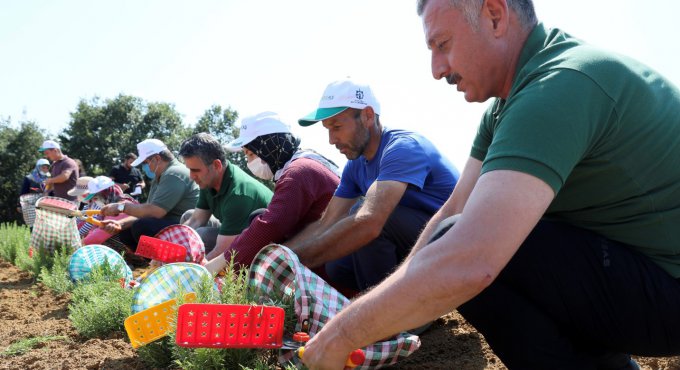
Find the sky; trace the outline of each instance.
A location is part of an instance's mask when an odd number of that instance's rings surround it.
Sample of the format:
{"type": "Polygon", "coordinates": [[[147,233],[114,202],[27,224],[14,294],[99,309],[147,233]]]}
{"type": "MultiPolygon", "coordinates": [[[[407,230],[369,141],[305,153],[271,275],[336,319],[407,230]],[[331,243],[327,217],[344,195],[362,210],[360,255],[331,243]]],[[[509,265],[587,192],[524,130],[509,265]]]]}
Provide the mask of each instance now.
{"type": "MultiPolygon", "coordinates": [[[[25,0],[4,2],[0,14],[0,117],[9,117],[14,124],[27,120],[35,121],[53,138],[66,127],[79,101],[97,96],[106,100],[126,93],[150,102],[172,102],[186,124],[192,124],[214,103],[237,110],[241,118],[264,111],[276,111],[302,139],[303,147],[314,148],[342,165],[345,159],[328,143],[326,130],[318,124],[301,129],[296,120],[314,109],[327,83],[347,76],[369,82],[381,105],[381,121],[385,126],[418,131],[430,139],[460,170],[464,166],[481,114],[488,103],[467,103],[455,88],[433,78],[420,18],[415,13],[415,1],[377,0],[248,0],[207,0],[185,1],[163,0],[25,0]]],[[[574,0],[568,1],[534,0],[537,16],[549,27],[558,27],[590,43],[641,60],[680,86],[680,44],[676,25],[680,4],[677,0],[574,0]]]]}

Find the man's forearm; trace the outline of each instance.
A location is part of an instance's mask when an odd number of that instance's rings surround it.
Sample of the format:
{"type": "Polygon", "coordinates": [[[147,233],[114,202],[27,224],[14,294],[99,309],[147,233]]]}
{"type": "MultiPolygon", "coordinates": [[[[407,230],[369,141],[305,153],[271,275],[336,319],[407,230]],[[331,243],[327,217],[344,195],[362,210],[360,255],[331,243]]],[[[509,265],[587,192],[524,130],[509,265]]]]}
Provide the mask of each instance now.
{"type": "Polygon", "coordinates": [[[161,218],[165,216],[167,212],[163,209],[155,205],[147,203],[143,204],[136,204],[127,202],[129,203],[125,203],[124,213],[137,218],[153,217],[154,218],[161,218]]]}
{"type": "MultiPolygon", "coordinates": [[[[322,330],[315,338],[321,341],[321,348],[337,345],[341,346],[340,353],[347,353],[405,330],[420,326],[441,316],[472,297],[484,286],[473,280],[471,284],[466,285],[470,280],[464,277],[469,274],[464,262],[459,264],[451,260],[448,251],[449,247],[442,244],[439,248],[428,248],[406,263],[401,265],[398,270],[373,289],[353,302],[327,323],[322,330]],[[454,272],[454,266],[464,266],[454,272]],[[406,293],[409,299],[404,299],[406,293]],[[388,309],[390,314],[386,315],[388,309]]],[[[318,343],[310,343],[310,350],[315,348],[318,343]]]]}
{"type": "Polygon", "coordinates": [[[304,241],[311,239],[315,237],[319,234],[319,230],[321,230],[321,222],[320,220],[310,224],[292,238],[283,243],[286,246],[294,250],[296,246],[302,245],[304,241]]]}
{"type": "Polygon", "coordinates": [[[320,266],[326,262],[334,260],[346,256],[362,247],[377,237],[380,233],[382,225],[375,225],[370,219],[358,219],[355,217],[351,216],[343,219],[317,236],[305,239],[289,247],[298,255],[302,263],[309,267],[314,268],[320,266]]]}
{"type": "Polygon", "coordinates": [[[230,245],[226,243],[216,243],[215,248],[206,255],[206,259],[211,260],[224,254],[224,253],[228,248],[230,245]]]}

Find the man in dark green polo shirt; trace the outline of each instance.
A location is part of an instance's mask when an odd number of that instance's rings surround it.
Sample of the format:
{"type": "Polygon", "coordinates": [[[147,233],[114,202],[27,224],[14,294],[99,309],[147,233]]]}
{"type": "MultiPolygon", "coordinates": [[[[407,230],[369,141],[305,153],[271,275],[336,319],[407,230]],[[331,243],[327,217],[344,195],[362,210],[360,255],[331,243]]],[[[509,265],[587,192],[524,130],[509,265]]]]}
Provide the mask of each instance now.
{"type": "Polygon", "coordinates": [[[193,136],[183,142],[179,153],[189,170],[191,179],[199,186],[200,190],[198,202],[194,211],[189,211],[190,217],[183,217],[183,223],[197,230],[205,245],[206,257],[209,260],[224,253],[238,235],[248,226],[249,217],[252,212],[259,209],[266,208],[272,197],[272,191],[239,168],[226,160],[225,151],[217,140],[207,133],[201,133],[193,136]]]}

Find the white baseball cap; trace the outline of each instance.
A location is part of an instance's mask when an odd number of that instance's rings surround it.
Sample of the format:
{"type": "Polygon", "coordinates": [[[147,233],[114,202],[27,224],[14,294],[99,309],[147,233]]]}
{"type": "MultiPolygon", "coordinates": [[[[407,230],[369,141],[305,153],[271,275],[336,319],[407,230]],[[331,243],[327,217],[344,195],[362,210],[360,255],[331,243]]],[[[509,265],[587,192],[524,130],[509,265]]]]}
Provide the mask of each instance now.
{"type": "Polygon", "coordinates": [[[44,158],[39,158],[36,163],[36,167],[39,167],[45,165],[49,166],[50,164],[48,160],[44,158]]]}
{"type": "Polygon", "coordinates": [[[148,158],[149,156],[160,153],[162,151],[167,149],[167,146],[161,141],[157,139],[147,139],[137,144],[138,154],[138,158],[133,161],[131,165],[133,167],[137,166],[148,158]]]}
{"type": "Polygon", "coordinates": [[[45,140],[42,144],[40,148],[37,150],[40,152],[42,152],[48,149],[60,149],[60,145],[55,141],[51,140],[45,140]]]}
{"type": "Polygon", "coordinates": [[[371,106],[376,114],[380,114],[380,105],[373,93],[369,85],[357,83],[348,79],[332,82],[326,87],[320,100],[317,109],[297,121],[302,126],[308,126],[325,119],[335,116],[348,108],[363,109],[368,106],[371,106]]]}
{"type": "Polygon", "coordinates": [[[234,152],[240,151],[242,147],[246,145],[259,136],[276,133],[290,133],[290,127],[281,120],[276,112],[264,112],[244,118],[241,122],[239,137],[225,145],[225,149],[234,152]]]}
{"type": "Polygon", "coordinates": [[[109,188],[109,187],[114,186],[114,181],[110,178],[106,176],[98,176],[88,182],[87,185],[88,190],[87,193],[89,193],[84,199],[84,201],[88,201],[92,199],[97,193],[109,188]]]}

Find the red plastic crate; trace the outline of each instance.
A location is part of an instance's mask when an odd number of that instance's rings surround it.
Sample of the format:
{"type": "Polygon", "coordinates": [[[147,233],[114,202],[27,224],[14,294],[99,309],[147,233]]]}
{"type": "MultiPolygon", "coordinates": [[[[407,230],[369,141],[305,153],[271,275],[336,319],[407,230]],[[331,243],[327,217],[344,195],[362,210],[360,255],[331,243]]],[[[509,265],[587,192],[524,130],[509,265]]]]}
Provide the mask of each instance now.
{"type": "Polygon", "coordinates": [[[197,304],[189,303],[180,306],[178,312],[176,342],[180,347],[227,348],[280,348],[283,344],[284,309],[280,307],[255,305],[213,304],[197,304]]]}
{"type": "Polygon", "coordinates": [[[141,236],[136,250],[135,254],[139,256],[159,261],[164,263],[185,262],[187,261],[187,251],[185,247],[181,245],[148,236],[141,236]]]}

